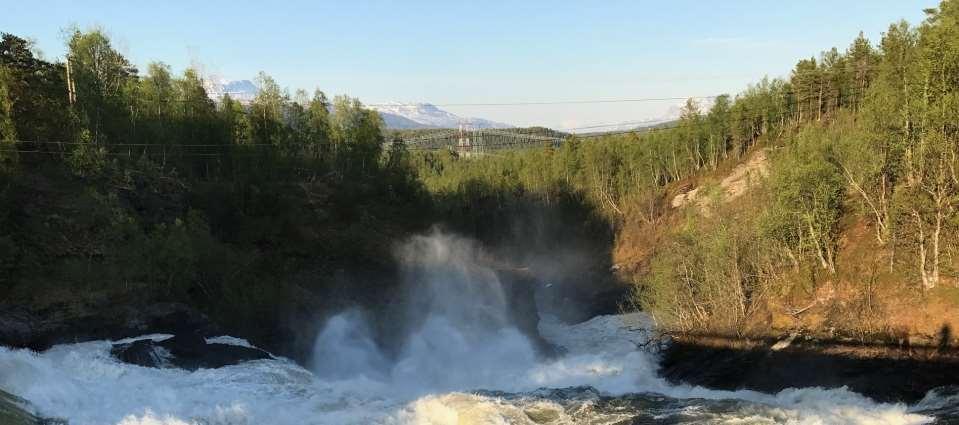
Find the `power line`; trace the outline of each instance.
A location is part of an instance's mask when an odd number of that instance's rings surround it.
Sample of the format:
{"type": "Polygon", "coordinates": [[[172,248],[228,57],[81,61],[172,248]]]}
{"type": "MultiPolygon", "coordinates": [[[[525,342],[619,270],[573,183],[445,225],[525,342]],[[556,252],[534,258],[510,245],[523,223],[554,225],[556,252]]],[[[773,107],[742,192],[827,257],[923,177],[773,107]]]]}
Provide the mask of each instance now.
{"type": "Polygon", "coordinates": [[[125,147],[140,147],[153,146],[176,147],[234,147],[263,146],[274,147],[277,145],[266,143],[234,144],[176,144],[154,143],[103,143],[101,144],[85,142],[46,141],[13,140],[12,143],[23,144],[44,144],[67,145],[109,146],[110,147],[118,146],[125,147]]]}
{"type": "MultiPolygon", "coordinates": [[[[626,134],[644,134],[680,128],[684,125],[661,125],[662,123],[638,128],[615,131],[559,136],[548,136],[537,134],[526,134],[506,129],[478,130],[480,133],[487,132],[494,136],[503,137],[528,138],[529,140],[494,144],[478,145],[487,147],[523,145],[538,145],[542,143],[553,143],[574,136],[580,139],[585,139],[626,134]]],[[[85,145],[100,147],[149,147],[154,146],[166,148],[232,148],[260,147],[281,148],[283,147],[269,143],[229,144],[182,144],[160,143],[106,143],[102,144],[70,141],[50,141],[12,140],[13,144],[58,145],[62,146],[85,145]]],[[[794,114],[794,107],[806,104],[813,105],[811,100],[802,101],[797,99],[791,102],[753,107],[736,107],[734,103],[729,105],[729,112],[771,112],[783,114],[794,114]]],[[[456,130],[438,129],[442,134],[417,137],[405,140],[409,150],[429,150],[442,149],[452,145],[446,144],[435,147],[422,146],[432,141],[451,140],[457,136],[456,130]]],[[[573,128],[565,130],[575,130],[634,124],[647,124],[649,120],[642,121],[629,121],[573,128]]],[[[170,155],[183,156],[220,156],[220,153],[178,153],[174,151],[170,155]]],[[[14,150],[6,149],[7,152],[60,154],[62,153],[36,150],[14,150]]],[[[757,114],[740,118],[734,122],[754,122],[762,116],[757,114]]],[[[841,95],[835,98],[839,102],[845,99],[858,99],[856,95],[841,95]]],[[[644,99],[619,99],[610,101],[640,101],[644,99]]],[[[106,152],[110,154],[130,156],[130,153],[106,152]]],[[[519,129],[519,131],[531,131],[528,129],[519,129]]],[[[506,104],[502,105],[515,105],[519,103],[506,104]]],[[[652,97],[644,100],[654,100],[652,97]]]]}
{"type": "Polygon", "coordinates": [[[684,127],[684,125],[678,124],[669,126],[640,128],[628,130],[624,130],[609,132],[577,135],[572,136],[578,139],[585,139],[605,137],[629,134],[646,134],[676,129],[684,127]]]}
{"type": "MultiPolygon", "coordinates": [[[[674,119],[658,121],[652,120],[627,121],[562,129],[561,131],[568,132],[576,130],[611,127],[623,125],[638,124],[636,125],[649,124],[649,126],[624,130],[619,130],[608,132],[604,132],[603,134],[640,131],[648,129],[659,128],[660,125],[670,123],[679,119],[678,117],[674,119]]],[[[780,109],[792,110],[793,107],[800,106],[804,104],[811,104],[812,100],[803,101],[797,100],[792,102],[754,107],[737,107],[733,102],[728,105],[727,113],[738,112],[787,112],[780,109]]],[[[840,101],[850,99],[857,99],[858,96],[839,96],[834,99],[840,101]]],[[[739,121],[746,121],[760,117],[759,116],[743,117],[739,121]]],[[[700,111],[702,117],[709,114],[709,109],[700,111]]]]}
{"type": "Polygon", "coordinates": [[[525,101],[509,102],[487,103],[380,103],[373,103],[365,104],[365,106],[417,106],[423,104],[428,104],[433,106],[442,107],[479,106],[524,106],[547,105],[582,104],[624,103],[650,102],[657,101],[672,101],[694,99],[712,99],[719,96],[688,96],[684,97],[637,98],[603,99],[568,100],[552,101],[525,101]]]}
{"type": "MultiPolygon", "coordinates": [[[[144,155],[144,154],[153,156],[166,155],[173,157],[212,157],[235,156],[255,156],[260,154],[254,153],[234,153],[230,154],[220,153],[197,153],[157,152],[145,153],[147,152],[100,152],[100,154],[111,156],[126,156],[128,157],[144,155]]],[[[65,152],[61,152],[37,150],[26,150],[16,149],[0,148],[0,152],[7,152],[54,155],[65,155],[70,153],[65,152]]]]}
{"type": "MultiPolygon", "coordinates": [[[[599,134],[617,134],[643,132],[653,129],[659,129],[662,124],[670,123],[670,120],[659,122],[647,120],[635,120],[562,129],[553,131],[563,132],[628,125],[634,125],[650,124],[646,126],[637,128],[598,133],[599,134]]],[[[813,100],[809,99],[804,101],[796,99],[789,102],[750,107],[736,106],[735,102],[728,105],[728,111],[742,113],[765,113],[769,112],[788,113],[798,106],[807,105],[813,106],[813,100]]],[[[450,134],[420,136],[408,141],[427,141],[450,136],[450,134]]],[[[856,100],[860,96],[854,95],[841,95],[833,99],[840,101],[851,99],[856,100]]],[[[760,118],[760,115],[749,117],[742,117],[738,122],[744,122],[760,118]]],[[[592,133],[580,136],[595,137],[592,133]]],[[[710,111],[706,110],[701,113],[706,116],[710,111]]],[[[787,94],[783,93],[779,98],[784,98],[787,94]]],[[[501,131],[511,131],[509,128],[501,131]]],[[[666,130],[674,127],[665,127],[666,130]]],[[[719,96],[709,96],[714,98],[719,96]]]]}
{"type": "MultiPolygon", "coordinates": [[[[624,130],[582,134],[551,138],[544,136],[535,141],[526,141],[483,144],[474,146],[491,149],[497,149],[516,145],[533,146],[542,146],[543,142],[550,142],[550,140],[557,142],[573,137],[580,139],[590,139],[629,134],[646,134],[683,128],[685,124],[673,121],[672,125],[656,125],[624,130]]],[[[752,114],[740,117],[727,123],[754,123],[763,116],[755,112],[765,113],[770,112],[782,114],[794,114],[794,107],[807,103],[798,101],[750,108],[741,107],[737,108],[731,104],[728,112],[744,112],[752,114]]],[[[437,136],[414,139],[410,144],[416,147],[411,150],[434,150],[452,147],[451,143],[434,147],[430,146],[422,146],[431,141],[437,142],[446,139],[455,138],[455,133],[441,136],[437,136]]],[[[592,127],[598,128],[613,125],[626,125],[634,122],[627,121],[608,125],[581,127],[584,129],[592,127]]],[[[841,95],[840,101],[845,97],[841,95]]],[[[477,135],[482,137],[482,133],[477,135]]]]}
{"type": "MultiPolygon", "coordinates": [[[[644,135],[663,131],[667,131],[686,127],[685,123],[675,122],[671,125],[661,126],[652,126],[633,129],[610,132],[593,133],[580,135],[573,134],[566,137],[558,137],[551,141],[543,139],[539,139],[535,141],[519,141],[500,143],[496,143],[477,145],[472,145],[479,151],[486,149],[493,150],[516,146],[527,148],[544,146],[546,142],[556,143],[570,138],[583,139],[589,139],[609,137],[628,134],[635,134],[644,135]]],[[[765,112],[777,112],[790,114],[793,106],[797,106],[803,102],[797,102],[784,105],[775,105],[774,107],[746,108],[738,109],[741,111],[759,110],[765,112]]],[[[420,151],[425,150],[440,150],[446,148],[455,148],[456,146],[450,145],[446,145],[434,147],[412,145],[415,146],[407,149],[420,151]]],[[[761,116],[757,115],[743,116],[736,120],[731,123],[746,123],[750,122],[754,123],[761,116]]]]}
{"type": "MultiPolygon", "coordinates": [[[[373,107],[398,106],[417,106],[426,104],[439,107],[458,107],[475,106],[479,107],[502,106],[526,106],[549,105],[584,104],[627,103],[634,103],[664,101],[682,101],[690,99],[714,99],[720,95],[712,95],[710,96],[689,96],[638,98],[587,99],[544,101],[523,101],[479,103],[443,103],[421,102],[393,102],[363,103],[362,106],[373,107]]],[[[146,102],[175,103],[197,103],[206,105],[209,100],[215,104],[221,99],[217,98],[202,99],[194,98],[181,99],[171,98],[159,99],[153,96],[144,96],[139,98],[146,102]]],[[[232,100],[237,101],[234,97],[232,100]]]]}
{"type": "Polygon", "coordinates": [[[559,130],[561,131],[568,132],[578,130],[612,127],[624,125],[636,125],[649,124],[649,126],[653,126],[676,120],[674,119],[665,119],[663,120],[640,120],[626,121],[602,124],[598,124],[587,126],[566,128],[559,130]]]}

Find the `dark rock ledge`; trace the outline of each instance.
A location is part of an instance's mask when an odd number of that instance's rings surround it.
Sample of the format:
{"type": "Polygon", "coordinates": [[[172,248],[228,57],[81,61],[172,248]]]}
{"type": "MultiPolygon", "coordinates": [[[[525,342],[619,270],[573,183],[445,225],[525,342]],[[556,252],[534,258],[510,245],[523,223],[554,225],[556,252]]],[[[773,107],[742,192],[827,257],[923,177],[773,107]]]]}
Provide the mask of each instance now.
{"type": "Polygon", "coordinates": [[[0,345],[42,351],[54,345],[97,340],[113,340],[154,333],[180,334],[195,333],[205,336],[224,334],[207,316],[186,305],[178,303],[154,303],[147,305],[82,306],[56,306],[37,311],[14,305],[0,304],[0,345]]]}
{"type": "Polygon", "coordinates": [[[844,387],[880,402],[918,403],[930,390],[959,386],[959,351],[954,347],[932,346],[897,346],[818,340],[792,337],[776,340],[750,340],[711,336],[674,336],[661,355],[660,374],[672,383],[683,383],[724,390],[746,389],[769,393],[775,393],[787,388],[817,387],[830,388],[844,387]]]}
{"type": "Polygon", "coordinates": [[[207,343],[204,337],[194,333],[182,333],[159,342],[149,339],[142,339],[129,343],[115,344],[110,353],[123,362],[148,367],[174,367],[189,370],[217,368],[252,360],[269,359],[273,357],[265,351],[255,348],[219,343],[207,343]]]}

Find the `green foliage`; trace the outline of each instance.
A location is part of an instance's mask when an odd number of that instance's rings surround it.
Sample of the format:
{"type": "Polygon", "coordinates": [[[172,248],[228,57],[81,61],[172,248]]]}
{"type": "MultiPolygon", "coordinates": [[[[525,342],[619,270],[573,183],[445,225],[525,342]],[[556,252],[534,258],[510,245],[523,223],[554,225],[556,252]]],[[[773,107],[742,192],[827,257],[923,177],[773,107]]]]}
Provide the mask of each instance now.
{"type": "Polygon", "coordinates": [[[0,294],[33,306],[55,301],[57,293],[72,293],[71,303],[172,300],[191,304],[231,325],[244,325],[243,334],[267,338],[288,319],[291,310],[313,300],[303,294],[322,293],[335,282],[333,271],[347,267],[372,272],[390,267],[390,241],[425,227],[431,218],[430,202],[412,168],[410,156],[400,144],[385,151],[381,118],[354,99],[339,98],[333,114],[325,94],[318,90],[309,98],[301,92],[292,99],[270,76],[260,73],[260,95],[247,106],[225,96],[217,103],[208,98],[200,75],[192,68],[176,76],[167,65],[153,62],[142,76],[114,49],[103,31],[75,31],[68,42],[71,79],[76,87],[76,101],[71,105],[65,64],[52,64],[36,58],[24,40],[5,34],[0,48],[0,154],[15,147],[32,151],[21,158],[21,166],[0,177],[0,294]],[[16,137],[28,141],[11,144],[16,137]]]}
{"type": "MultiPolygon", "coordinates": [[[[926,290],[936,287],[944,277],[955,280],[954,257],[959,226],[959,180],[955,171],[959,166],[959,127],[956,123],[959,76],[959,7],[955,1],[943,1],[938,9],[927,10],[927,20],[916,29],[901,21],[890,26],[877,50],[860,34],[843,54],[832,48],[818,57],[800,61],[784,90],[766,89],[794,99],[794,111],[788,116],[797,122],[828,121],[824,124],[803,124],[774,154],[762,212],[749,214],[740,220],[757,220],[759,232],[755,236],[769,252],[781,252],[781,266],[802,270],[811,262],[829,273],[835,273],[840,220],[851,213],[871,219],[877,241],[890,249],[890,268],[900,265],[926,290]]],[[[706,284],[716,275],[724,276],[723,269],[713,267],[710,258],[722,258],[707,245],[724,235],[709,228],[694,241],[682,234],[670,239],[671,249],[656,256],[640,299],[650,309],[682,329],[702,329],[715,327],[709,314],[723,294],[707,290],[719,286],[731,291],[740,286],[735,278],[724,277],[725,286],[706,284]],[[686,285],[670,285],[677,280],[686,285]]],[[[733,122],[733,145],[773,120],[733,122]]],[[[776,110],[759,102],[750,102],[750,109],[776,110]]],[[[739,264],[728,257],[721,264],[739,264]]],[[[733,115],[741,105],[738,101],[731,108],[733,115]]],[[[735,317],[728,311],[719,318],[735,317]]],[[[737,237],[751,234],[746,228],[737,237]]]]}
{"type": "Polygon", "coordinates": [[[727,158],[737,158],[768,134],[783,129],[791,119],[788,109],[781,104],[781,98],[787,86],[785,82],[765,80],[732,100],[727,96],[720,96],[707,113],[700,110],[699,105],[692,99],[686,104],[681,118],[673,128],[654,129],[647,132],[585,139],[569,138],[558,148],[531,149],[482,155],[477,160],[461,158],[450,153],[432,152],[418,154],[416,163],[419,176],[433,193],[477,192],[467,187],[474,182],[496,190],[497,195],[476,193],[479,198],[514,193],[530,193],[548,203],[553,199],[569,194],[583,199],[614,224],[634,215],[647,222],[655,221],[662,213],[666,185],[689,177],[704,170],[714,170],[727,158]]]}
{"type": "Polygon", "coordinates": [[[268,145],[280,145],[282,140],[281,131],[283,123],[283,117],[284,97],[278,84],[264,72],[260,72],[257,77],[258,93],[250,105],[249,110],[252,143],[268,145]]]}
{"type": "Polygon", "coordinates": [[[17,137],[12,114],[12,102],[9,92],[9,85],[10,75],[5,66],[0,65],[0,173],[9,171],[14,167],[17,161],[16,143],[17,137]]]}
{"type": "Polygon", "coordinates": [[[252,132],[248,115],[245,112],[243,105],[238,102],[233,100],[228,94],[224,94],[220,102],[217,113],[218,114],[221,128],[221,139],[228,140],[237,145],[243,146],[252,143],[252,132]]]}
{"type": "Polygon", "coordinates": [[[817,259],[824,269],[835,272],[835,245],[838,221],[842,214],[845,185],[833,149],[832,141],[836,139],[835,133],[817,126],[811,126],[804,129],[779,152],[772,166],[772,173],[769,179],[769,189],[772,198],[763,223],[766,234],[786,249],[791,257],[809,255],[817,259]]]}
{"type": "Polygon", "coordinates": [[[306,107],[305,140],[306,148],[313,157],[320,160],[327,160],[330,154],[332,139],[333,138],[329,112],[330,104],[325,94],[321,91],[317,89],[306,107]]]}
{"type": "Polygon", "coordinates": [[[75,83],[77,103],[82,123],[89,130],[94,143],[116,143],[129,137],[129,109],[125,107],[124,92],[132,82],[137,71],[132,64],[112,47],[111,41],[101,29],[85,32],[75,30],[68,44],[69,53],[67,59],[71,65],[72,77],[75,83]]]}
{"type": "Polygon", "coordinates": [[[636,290],[640,305],[664,326],[685,331],[709,330],[733,333],[741,332],[744,323],[760,306],[770,283],[769,276],[780,266],[769,241],[758,231],[754,216],[740,214],[729,208],[723,208],[711,219],[691,221],[670,237],[660,254],[654,257],[648,273],[636,290]]]}
{"type": "Polygon", "coordinates": [[[116,264],[127,264],[131,266],[122,270],[117,278],[128,281],[145,283],[149,289],[164,296],[186,298],[191,294],[191,289],[204,291],[207,296],[213,295],[212,291],[227,283],[223,280],[237,271],[230,268],[239,265],[239,259],[233,249],[215,239],[212,235],[208,225],[199,212],[190,210],[184,219],[178,218],[171,223],[161,223],[146,233],[136,231],[126,235],[127,241],[115,254],[116,264]]]}
{"type": "Polygon", "coordinates": [[[375,111],[363,108],[359,100],[345,96],[336,96],[333,101],[332,131],[335,139],[333,155],[338,166],[338,171],[343,175],[366,174],[371,166],[379,161],[384,138],[382,130],[382,119],[375,111]]]}
{"type": "Polygon", "coordinates": [[[430,191],[465,204],[477,220],[488,219],[488,208],[506,208],[530,196],[544,202],[571,197],[581,199],[614,224],[632,217],[654,223],[667,211],[663,201],[669,185],[717,169],[765,141],[770,158],[769,176],[750,210],[724,208],[721,194],[715,194],[719,218],[693,215],[686,228],[666,238],[665,247],[658,250],[637,292],[638,302],[666,323],[685,329],[719,329],[738,332],[766,293],[787,294],[791,284],[780,281],[779,270],[813,270],[830,275],[836,274],[842,218],[861,214],[872,221],[879,244],[896,241],[892,261],[913,269],[926,287],[932,287],[949,268],[941,265],[955,253],[959,218],[957,128],[959,72],[959,7],[944,1],[916,31],[903,22],[892,25],[877,49],[861,33],[844,52],[834,48],[798,63],[788,81],[763,79],[734,98],[721,95],[707,112],[689,100],[674,128],[627,135],[568,140],[557,149],[533,149],[466,158],[450,153],[415,154],[416,171],[430,191]]]}
{"type": "Polygon", "coordinates": [[[67,102],[67,94],[64,65],[51,63],[38,59],[32,52],[32,46],[28,41],[10,34],[3,33],[0,43],[0,67],[2,71],[7,100],[8,116],[12,121],[14,128],[13,134],[23,140],[71,140],[76,127],[75,119],[67,102]]]}
{"type": "Polygon", "coordinates": [[[94,144],[88,131],[82,130],[80,137],[80,141],[74,146],[68,161],[73,171],[79,176],[94,176],[100,174],[108,164],[107,153],[105,146],[94,144]]]}
{"type": "MultiPolygon", "coordinates": [[[[959,3],[944,0],[917,28],[902,22],[890,26],[877,47],[860,34],[845,50],[834,48],[798,62],[788,79],[763,79],[735,96],[718,96],[707,111],[691,98],[671,127],[602,137],[570,137],[557,146],[462,156],[453,151],[413,152],[384,134],[381,117],[354,98],[299,91],[292,96],[265,72],[258,75],[259,94],[247,105],[225,96],[215,102],[207,96],[201,76],[191,68],[178,75],[162,63],[150,64],[143,76],[114,48],[102,29],[72,32],[65,64],[38,59],[28,41],[5,33],[0,44],[0,156],[8,172],[0,173],[0,279],[11,292],[30,293],[36,285],[78,286],[191,302],[245,324],[279,319],[273,304],[298,305],[302,287],[321,288],[331,271],[349,264],[388,267],[389,240],[442,216],[475,235],[536,205],[575,216],[592,233],[611,232],[630,222],[661,224],[669,211],[667,197],[692,184],[709,186],[709,180],[760,146],[772,157],[767,182],[738,205],[727,204],[716,188],[710,214],[688,211],[687,224],[665,236],[638,288],[638,302],[663,322],[686,330],[713,328],[739,332],[769,293],[788,293],[778,274],[787,269],[836,274],[842,218],[864,216],[875,228],[877,241],[893,251],[890,265],[907,265],[925,289],[955,275],[949,265],[956,252],[959,228],[959,3]],[[16,158],[7,153],[21,149],[34,151],[16,158]],[[304,280],[305,269],[324,277],[304,280]]],[[[567,136],[548,129],[529,128],[530,134],[567,136]]],[[[436,129],[399,132],[424,135],[436,129]]]]}

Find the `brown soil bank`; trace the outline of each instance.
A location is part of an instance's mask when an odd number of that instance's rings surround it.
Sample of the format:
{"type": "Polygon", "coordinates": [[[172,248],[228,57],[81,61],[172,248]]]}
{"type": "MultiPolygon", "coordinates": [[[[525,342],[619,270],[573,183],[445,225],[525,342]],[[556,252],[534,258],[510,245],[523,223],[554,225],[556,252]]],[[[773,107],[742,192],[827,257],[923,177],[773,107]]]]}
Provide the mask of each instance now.
{"type": "Polygon", "coordinates": [[[919,347],[851,344],[841,342],[814,340],[800,342],[798,337],[795,341],[747,340],[720,337],[678,336],[662,354],[660,374],[670,381],[726,390],[746,389],[769,393],[774,393],[787,388],[815,387],[834,388],[845,386],[850,390],[864,395],[881,402],[918,402],[930,389],[950,385],[959,385],[959,352],[956,348],[929,346],[919,347]]]}

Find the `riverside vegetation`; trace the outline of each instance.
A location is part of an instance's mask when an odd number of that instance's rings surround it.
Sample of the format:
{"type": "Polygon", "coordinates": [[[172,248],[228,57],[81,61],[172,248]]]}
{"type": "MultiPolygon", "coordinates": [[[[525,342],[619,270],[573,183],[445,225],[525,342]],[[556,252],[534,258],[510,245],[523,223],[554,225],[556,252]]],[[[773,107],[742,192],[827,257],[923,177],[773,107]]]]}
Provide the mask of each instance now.
{"type": "Polygon", "coordinates": [[[690,99],[677,125],[632,134],[568,141],[557,149],[513,151],[469,162],[445,155],[421,154],[417,163],[420,178],[432,193],[465,192],[475,200],[520,193],[550,204],[565,197],[579,197],[613,225],[616,236],[611,256],[623,278],[634,283],[632,302],[652,314],[662,326],[679,331],[731,335],[772,335],[802,329],[826,336],[901,343],[909,337],[950,343],[950,333],[959,323],[959,282],[956,278],[959,189],[959,3],[945,1],[916,28],[903,21],[890,25],[876,46],[860,34],[846,50],[830,49],[813,58],[799,60],[788,79],[764,79],[736,96],[718,96],[706,111],[690,99]],[[738,164],[760,157],[765,172],[756,173],[747,193],[734,198],[718,182],[738,164]],[[673,208],[670,199],[698,185],[699,208],[673,208]]]}
{"type": "Polygon", "coordinates": [[[35,56],[26,40],[6,33],[0,46],[0,131],[3,170],[0,185],[0,295],[9,304],[48,314],[81,314],[108,305],[165,302],[186,303],[270,348],[286,352],[279,344],[295,339],[281,323],[292,323],[320,307],[351,301],[327,296],[335,285],[348,281],[357,288],[369,283],[368,297],[378,296],[375,272],[389,268],[390,239],[425,225],[419,213],[429,198],[398,151],[383,148],[379,116],[346,96],[328,100],[323,93],[286,95],[268,75],[260,75],[260,95],[246,107],[226,97],[217,102],[208,98],[198,74],[191,69],[176,77],[165,64],[151,64],[144,76],[139,74],[100,31],[75,32],[68,42],[72,81],[68,88],[65,64],[47,62],[35,56]],[[346,275],[360,269],[370,271],[360,277],[346,275]]]}
{"type": "MultiPolygon", "coordinates": [[[[189,69],[177,77],[164,63],[154,63],[142,74],[114,49],[102,30],[74,31],[69,39],[69,67],[41,59],[26,40],[6,33],[0,46],[0,291],[5,303],[48,314],[95,309],[106,304],[172,301],[189,304],[261,345],[284,353],[298,348],[281,346],[295,331],[283,324],[357,300],[385,304],[391,295],[392,242],[439,222],[492,243],[536,227],[536,218],[517,228],[508,224],[537,210],[555,211],[564,225],[544,228],[550,239],[594,255],[634,289],[624,304],[644,308],[665,328],[688,332],[767,335],[800,329],[867,340],[946,336],[958,324],[959,294],[955,272],[959,210],[959,3],[946,0],[917,27],[901,22],[891,25],[877,45],[860,36],[844,52],[834,48],[798,63],[788,79],[765,79],[736,96],[718,96],[705,111],[691,99],[675,127],[597,138],[570,138],[559,147],[498,152],[487,157],[466,159],[447,152],[411,152],[387,139],[378,115],[350,97],[285,91],[265,73],[259,76],[260,93],[246,106],[228,98],[209,100],[199,73],[189,69]],[[715,182],[742,161],[761,153],[768,157],[767,174],[732,201],[715,182]],[[701,208],[673,208],[669,199],[698,185],[701,208]]],[[[315,329],[302,329],[303,340],[316,335],[315,329]]]]}

